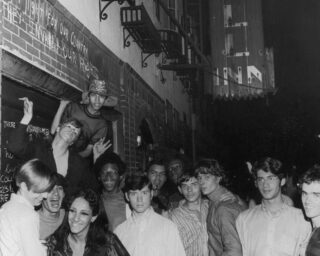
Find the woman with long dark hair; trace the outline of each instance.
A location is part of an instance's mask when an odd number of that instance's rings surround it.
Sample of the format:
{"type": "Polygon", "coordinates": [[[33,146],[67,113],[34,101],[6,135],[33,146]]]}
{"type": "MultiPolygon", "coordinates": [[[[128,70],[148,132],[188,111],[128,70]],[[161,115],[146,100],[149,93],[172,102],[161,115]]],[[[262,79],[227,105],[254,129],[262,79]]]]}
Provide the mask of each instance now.
{"type": "Polygon", "coordinates": [[[58,230],[47,239],[48,252],[48,256],[111,256],[130,256],[119,240],[116,235],[108,231],[108,223],[106,215],[104,212],[99,210],[99,200],[95,192],[91,190],[83,190],[72,196],[70,202],[67,217],[58,230]]]}

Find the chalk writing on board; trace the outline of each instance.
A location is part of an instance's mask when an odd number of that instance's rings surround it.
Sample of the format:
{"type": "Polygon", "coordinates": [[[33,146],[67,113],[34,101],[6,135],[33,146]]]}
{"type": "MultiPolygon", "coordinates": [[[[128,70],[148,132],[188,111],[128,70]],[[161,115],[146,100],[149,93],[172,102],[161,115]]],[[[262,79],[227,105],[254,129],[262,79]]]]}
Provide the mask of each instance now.
{"type": "Polygon", "coordinates": [[[13,180],[13,175],[12,177],[1,174],[0,177],[0,182],[5,183],[11,183],[13,180]]]}
{"type": "MultiPolygon", "coordinates": [[[[48,128],[42,128],[38,126],[35,126],[30,124],[27,128],[27,133],[31,134],[36,137],[40,136],[38,135],[43,135],[44,137],[48,137],[50,133],[48,128]]],[[[12,121],[3,121],[3,128],[16,128],[17,124],[16,122],[12,121]]]]}
{"type": "Polygon", "coordinates": [[[82,31],[78,29],[56,10],[49,1],[41,1],[37,3],[33,0],[27,0],[23,1],[3,1],[3,16],[9,23],[17,25],[22,29],[21,23],[26,24],[28,29],[24,29],[23,32],[40,41],[56,54],[61,56],[78,68],[80,72],[84,74],[88,78],[92,76],[98,79],[98,68],[91,62],[89,50],[90,41],[82,31]]]}
{"type": "Polygon", "coordinates": [[[7,163],[5,168],[0,175],[0,185],[1,183],[0,190],[0,204],[1,204],[9,200],[10,196],[11,193],[13,192],[12,183],[14,179],[15,167],[12,168],[9,163],[7,163]]]}
{"type": "Polygon", "coordinates": [[[16,122],[10,121],[3,121],[3,128],[16,128],[16,122]]]}
{"type": "Polygon", "coordinates": [[[6,147],[4,148],[3,149],[5,158],[8,159],[13,159],[14,157],[14,156],[11,152],[10,153],[6,147]]]}
{"type": "Polygon", "coordinates": [[[28,125],[27,129],[27,133],[31,134],[37,137],[41,134],[42,135],[44,135],[44,137],[48,137],[49,135],[49,129],[45,128],[37,127],[39,126],[28,125]]]}
{"type": "MultiPolygon", "coordinates": [[[[2,161],[3,167],[0,173],[0,205],[1,205],[10,199],[10,195],[13,191],[12,185],[14,180],[14,176],[18,163],[13,154],[4,146],[2,149],[2,155],[3,159],[2,161]]],[[[49,129],[36,126],[32,125],[28,125],[27,130],[28,135],[30,140],[31,141],[39,137],[49,138],[49,129]]],[[[17,122],[4,120],[3,122],[4,134],[8,134],[9,130],[15,129],[18,124],[17,122]]]]}
{"type": "Polygon", "coordinates": [[[1,194],[1,191],[0,194],[0,202],[1,204],[7,202],[9,200],[10,194],[9,193],[1,194]]]}

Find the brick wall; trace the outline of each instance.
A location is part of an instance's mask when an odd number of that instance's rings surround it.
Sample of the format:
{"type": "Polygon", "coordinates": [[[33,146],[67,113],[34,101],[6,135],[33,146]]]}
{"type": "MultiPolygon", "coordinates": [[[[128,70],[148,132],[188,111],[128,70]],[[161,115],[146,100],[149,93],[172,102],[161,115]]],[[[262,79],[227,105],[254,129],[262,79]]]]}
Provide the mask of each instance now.
{"type": "MultiPolygon", "coordinates": [[[[19,1],[0,1],[3,20],[0,37],[4,50],[29,63],[37,69],[44,71],[57,80],[62,81],[66,87],[74,87],[80,90],[85,90],[90,76],[96,76],[109,81],[111,93],[119,98],[118,110],[123,114],[118,123],[118,128],[121,132],[119,151],[131,170],[141,167],[142,152],[138,150],[136,140],[140,124],[143,119],[147,120],[151,130],[156,149],[162,149],[169,146],[165,138],[165,132],[170,138],[170,142],[179,140],[177,128],[174,134],[172,128],[166,127],[165,112],[165,103],[137,73],[127,64],[122,62],[66,10],[57,2],[52,7],[51,2],[43,1],[43,5],[36,7],[45,13],[41,16],[31,12],[27,5],[31,0],[19,1]],[[88,52],[75,48],[71,42],[71,32],[78,38],[82,38],[88,52]],[[83,70],[82,61],[86,62],[87,70],[83,70]],[[51,15],[50,19],[44,20],[51,15]],[[59,25],[54,26],[54,22],[59,25]]],[[[57,91],[55,97],[60,98],[64,96],[57,91]]],[[[50,87],[50,96],[54,93],[50,87]]],[[[19,82],[24,82],[22,77],[19,82]]],[[[42,88],[45,92],[47,88],[42,88]]]]}

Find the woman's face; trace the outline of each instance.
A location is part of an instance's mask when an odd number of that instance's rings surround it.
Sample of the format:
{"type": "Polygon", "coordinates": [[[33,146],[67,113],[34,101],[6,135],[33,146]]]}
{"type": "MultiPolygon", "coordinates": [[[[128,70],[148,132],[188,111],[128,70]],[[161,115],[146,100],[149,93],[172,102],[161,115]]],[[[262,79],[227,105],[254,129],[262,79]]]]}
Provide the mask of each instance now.
{"type": "Polygon", "coordinates": [[[89,203],[84,198],[80,197],[77,197],[72,203],[69,212],[68,216],[68,220],[70,228],[71,233],[75,235],[81,235],[86,236],[90,226],[90,224],[94,219],[93,220],[92,210],[90,207],[89,203]]]}

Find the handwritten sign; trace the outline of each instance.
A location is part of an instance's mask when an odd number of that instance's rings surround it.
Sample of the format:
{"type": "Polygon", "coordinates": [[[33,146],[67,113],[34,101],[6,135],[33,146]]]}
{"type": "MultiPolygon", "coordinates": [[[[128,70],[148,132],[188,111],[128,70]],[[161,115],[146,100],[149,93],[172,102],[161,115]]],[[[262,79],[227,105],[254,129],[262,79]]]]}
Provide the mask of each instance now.
{"type": "MultiPolygon", "coordinates": [[[[9,200],[10,195],[13,191],[13,185],[14,177],[17,167],[22,162],[15,158],[13,154],[9,152],[7,148],[3,146],[2,151],[2,170],[0,173],[0,206],[4,203],[9,200]]],[[[49,134],[49,129],[32,125],[27,126],[28,140],[32,141],[41,137],[44,138],[48,138],[49,134]]],[[[2,129],[4,137],[8,138],[10,132],[17,127],[18,124],[16,122],[12,121],[3,120],[2,125],[2,129]]]]}
{"type": "Polygon", "coordinates": [[[18,84],[13,81],[3,77],[2,84],[1,128],[1,160],[0,183],[0,206],[4,203],[9,200],[10,196],[14,188],[14,177],[16,170],[22,161],[14,156],[8,149],[8,139],[12,130],[16,129],[23,115],[23,103],[17,98],[27,97],[34,102],[34,116],[30,124],[27,128],[28,138],[30,142],[36,139],[47,139],[49,136],[49,129],[54,115],[58,107],[58,101],[44,94],[18,84]]]}
{"type": "Polygon", "coordinates": [[[79,72],[87,78],[93,77],[97,78],[99,77],[98,73],[99,71],[96,63],[94,63],[95,57],[90,52],[94,51],[97,47],[92,45],[88,37],[60,12],[53,7],[52,4],[45,0],[27,0],[23,1],[19,0],[3,0],[3,17],[9,22],[20,27],[25,33],[41,42],[44,45],[49,48],[49,50],[65,59],[70,67],[73,67],[76,72],[79,72]]]}

